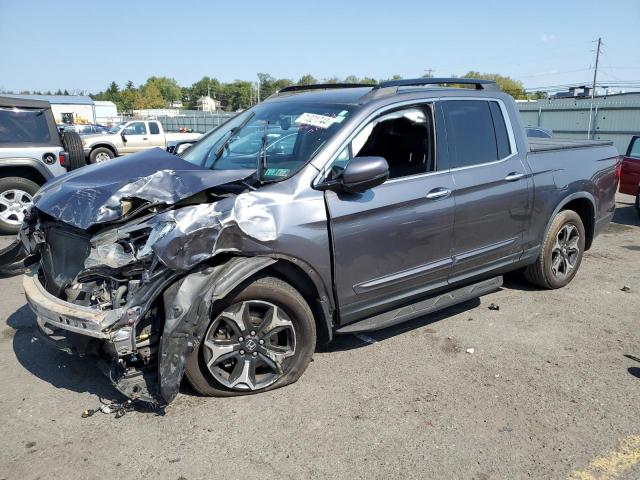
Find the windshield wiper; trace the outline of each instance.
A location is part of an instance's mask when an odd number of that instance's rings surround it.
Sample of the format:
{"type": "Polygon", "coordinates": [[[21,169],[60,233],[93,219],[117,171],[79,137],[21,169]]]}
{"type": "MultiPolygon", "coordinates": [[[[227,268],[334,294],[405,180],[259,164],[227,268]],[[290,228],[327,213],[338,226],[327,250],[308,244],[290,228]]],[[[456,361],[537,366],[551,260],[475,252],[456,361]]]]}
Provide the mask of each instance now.
{"type": "Polygon", "coordinates": [[[213,164],[218,160],[229,143],[234,136],[244,128],[255,115],[255,112],[252,112],[241,124],[233,128],[228,132],[228,136],[217,150],[216,149],[215,155],[216,157],[211,167],[213,167],[213,164]]]}
{"type": "Polygon", "coordinates": [[[263,178],[267,165],[267,155],[268,133],[268,128],[269,122],[268,119],[265,123],[264,132],[263,132],[261,148],[258,156],[257,163],[257,180],[263,183],[263,178]]]}

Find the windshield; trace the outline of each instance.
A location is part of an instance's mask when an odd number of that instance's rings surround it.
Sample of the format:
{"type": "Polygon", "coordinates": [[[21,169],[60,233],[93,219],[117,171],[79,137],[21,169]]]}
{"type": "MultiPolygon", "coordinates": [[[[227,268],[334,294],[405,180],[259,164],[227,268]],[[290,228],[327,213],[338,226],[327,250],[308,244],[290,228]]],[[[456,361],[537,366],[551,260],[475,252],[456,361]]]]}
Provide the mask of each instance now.
{"type": "Polygon", "coordinates": [[[108,131],[109,134],[116,134],[120,131],[124,124],[125,123],[119,123],[109,128],[108,131]]]}
{"type": "Polygon", "coordinates": [[[258,169],[262,181],[275,181],[290,177],[311,159],[340,127],[353,110],[353,106],[284,101],[260,104],[240,114],[207,135],[183,154],[182,158],[194,164],[216,170],[243,169],[258,169]]]}

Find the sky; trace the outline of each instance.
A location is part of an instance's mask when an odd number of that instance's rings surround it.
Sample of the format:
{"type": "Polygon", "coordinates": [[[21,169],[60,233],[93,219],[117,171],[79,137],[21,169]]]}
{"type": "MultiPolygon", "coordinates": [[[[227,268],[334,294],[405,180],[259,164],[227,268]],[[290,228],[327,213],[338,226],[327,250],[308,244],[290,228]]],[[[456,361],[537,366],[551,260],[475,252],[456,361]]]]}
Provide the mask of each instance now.
{"type": "Polygon", "coordinates": [[[131,79],[137,86],[154,74],[175,78],[180,85],[188,86],[206,75],[225,81],[242,80],[257,81],[256,72],[267,72],[277,78],[297,79],[308,72],[319,79],[352,75],[385,79],[397,74],[406,78],[419,77],[429,70],[436,76],[461,75],[471,70],[509,75],[530,88],[592,82],[597,37],[603,40],[599,77],[600,81],[640,83],[640,40],[636,31],[640,21],[640,0],[579,1],[567,0],[501,1],[441,1],[379,0],[265,1],[123,0],[91,1],[0,0],[0,49],[1,53],[0,90],[81,90],[92,92],[104,90],[113,79],[121,86],[131,79]]]}

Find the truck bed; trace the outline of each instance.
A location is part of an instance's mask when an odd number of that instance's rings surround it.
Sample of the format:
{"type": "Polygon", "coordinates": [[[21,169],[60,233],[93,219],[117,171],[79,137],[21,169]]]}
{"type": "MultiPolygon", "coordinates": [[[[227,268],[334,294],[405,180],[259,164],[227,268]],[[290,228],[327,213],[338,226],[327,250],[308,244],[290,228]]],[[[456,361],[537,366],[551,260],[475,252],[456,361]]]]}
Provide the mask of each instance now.
{"type": "Polygon", "coordinates": [[[613,141],[597,140],[588,140],[561,138],[555,138],[549,139],[538,138],[534,139],[529,139],[529,151],[533,153],[582,148],[595,147],[600,147],[613,145],[613,141]]]}

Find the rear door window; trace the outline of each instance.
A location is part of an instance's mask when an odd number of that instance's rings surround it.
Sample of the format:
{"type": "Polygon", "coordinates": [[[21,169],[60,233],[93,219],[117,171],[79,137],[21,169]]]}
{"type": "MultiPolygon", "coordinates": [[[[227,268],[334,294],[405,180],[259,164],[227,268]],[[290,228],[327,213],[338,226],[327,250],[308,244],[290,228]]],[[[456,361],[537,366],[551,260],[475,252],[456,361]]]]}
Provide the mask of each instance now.
{"type": "MultiPolygon", "coordinates": [[[[453,154],[454,168],[467,167],[495,161],[502,158],[499,151],[498,140],[491,109],[490,102],[482,100],[445,100],[443,104],[447,127],[449,149],[453,154]]],[[[500,114],[498,123],[502,122],[503,136],[506,137],[506,127],[500,114]]],[[[506,151],[506,146],[503,139],[501,149],[506,151]]]]}
{"type": "Polygon", "coordinates": [[[51,142],[51,138],[48,124],[44,110],[16,109],[0,108],[0,144],[21,143],[39,144],[51,142]]]}

